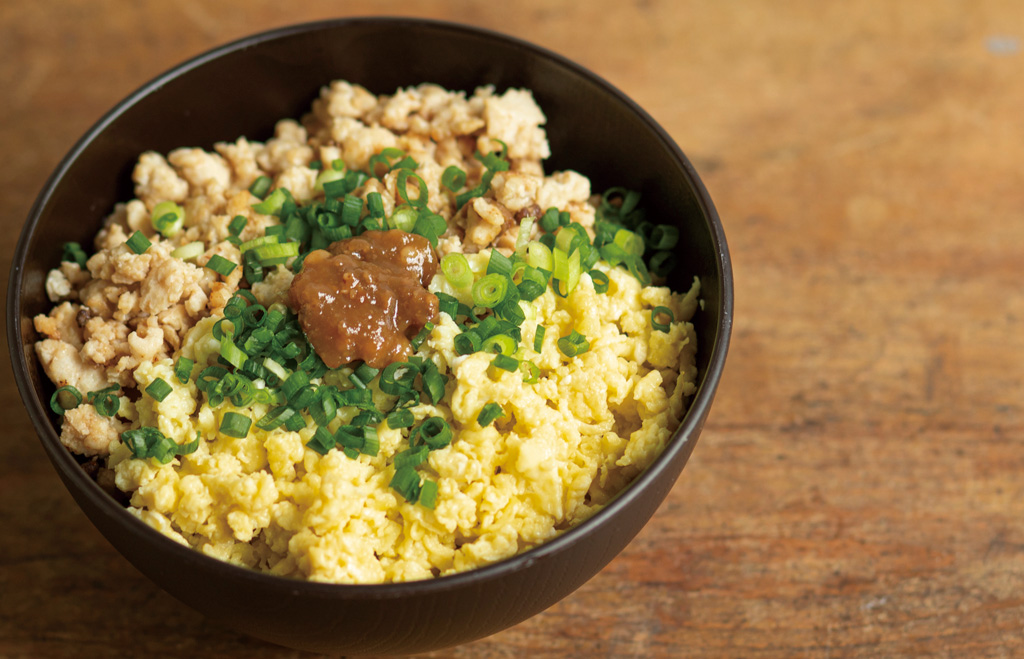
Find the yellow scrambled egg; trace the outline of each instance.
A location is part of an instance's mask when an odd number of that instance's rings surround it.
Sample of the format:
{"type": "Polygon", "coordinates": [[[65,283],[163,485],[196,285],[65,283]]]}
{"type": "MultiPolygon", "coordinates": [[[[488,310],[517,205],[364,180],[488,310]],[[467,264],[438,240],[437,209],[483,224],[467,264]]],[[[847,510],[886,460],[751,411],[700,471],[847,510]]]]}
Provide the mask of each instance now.
{"type": "MultiPolygon", "coordinates": [[[[433,415],[446,419],[457,432],[449,447],[431,451],[427,469],[440,486],[435,509],[409,503],[390,487],[393,455],[409,446],[401,431],[379,424],[379,455],[350,458],[337,449],[322,456],[305,445],[314,429],[262,431],[254,426],[244,439],[218,433],[222,414],[236,410],[257,419],[267,411],[261,404],[239,410],[227,403],[211,410],[192,382],[181,384],[174,378],[171,359],[141,366],[134,372],[141,389],[158,376],[175,388],[161,403],[145,395],[134,404],[136,419],[183,443],[199,432],[204,439],[197,451],[161,466],[152,460],[136,460],[122,443],[110,455],[118,488],[133,493],[130,510],[159,531],[210,556],[276,574],[329,582],[370,583],[423,579],[491,564],[548,540],[591,516],[661,452],[684,412],[684,399],[694,391],[696,343],[690,319],[697,303],[698,282],[683,296],[662,287],[643,287],[625,270],[601,265],[611,281],[607,293],[597,294],[588,275],[566,299],[549,290],[532,303],[524,303],[523,349],[542,371],[538,383],[526,384],[521,374],[493,368],[489,353],[458,356],[453,345],[458,326],[444,313],[419,353],[452,373],[442,403],[411,408],[418,421],[433,415]],[[575,328],[589,338],[590,351],[567,359],[555,343],[575,328]],[[650,313],[655,306],[669,307],[677,320],[668,332],[651,330],[650,313]],[[476,424],[477,414],[489,402],[500,404],[506,416],[484,428],[476,424]],[[532,351],[537,324],[547,327],[540,353],[532,351]]],[[[180,351],[201,366],[215,363],[220,345],[211,332],[215,316],[196,324],[180,351]]],[[[464,297],[438,274],[432,288],[464,297]]],[[[486,268],[486,252],[469,256],[474,269],[486,268]]]]}

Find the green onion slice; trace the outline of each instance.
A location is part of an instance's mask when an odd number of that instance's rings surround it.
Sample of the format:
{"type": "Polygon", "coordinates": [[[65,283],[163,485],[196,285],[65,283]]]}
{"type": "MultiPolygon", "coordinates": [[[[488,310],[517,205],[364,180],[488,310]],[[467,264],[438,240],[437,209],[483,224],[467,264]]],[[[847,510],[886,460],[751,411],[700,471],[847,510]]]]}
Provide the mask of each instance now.
{"type": "Polygon", "coordinates": [[[223,276],[228,276],[237,266],[237,264],[218,254],[214,254],[207,262],[205,267],[223,276]]]}
{"type": "Polygon", "coordinates": [[[178,247],[171,251],[171,256],[177,258],[184,260],[188,260],[199,256],[204,253],[205,249],[204,243],[200,241],[194,241],[178,247]]]}
{"type": "Polygon", "coordinates": [[[431,510],[435,508],[438,494],[438,486],[436,481],[427,479],[421,484],[418,502],[421,505],[431,510]]]}
{"type": "Polygon", "coordinates": [[[258,176],[249,187],[249,192],[258,198],[263,199],[269,190],[272,184],[272,180],[266,176],[258,176]]]}
{"type": "Polygon", "coordinates": [[[286,242],[288,243],[266,244],[255,247],[253,251],[257,260],[262,267],[267,267],[285,263],[290,258],[298,256],[299,250],[299,243],[295,242],[286,242]]]}
{"type": "Polygon", "coordinates": [[[253,421],[244,414],[228,411],[223,415],[220,426],[220,432],[226,435],[237,438],[245,438],[253,421]]]}
{"type": "Polygon", "coordinates": [[[679,235],[679,229],[673,226],[664,224],[655,226],[651,232],[649,247],[656,250],[665,250],[672,249],[678,243],[679,235]]]}
{"type": "Polygon", "coordinates": [[[75,408],[83,402],[83,397],[80,391],[75,387],[71,385],[64,385],[55,391],[50,400],[50,407],[57,415],[62,415],[68,410],[75,408]]]}
{"type": "Polygon", "coordinates": [[[481,427],[485,427],[489,425],[498,418],[504,416],[503,408],[497,403],[493,402],[488,402],[481,410],[478,414],[477,422],[481,427]]]}
{"type": "Polygon", "coordinates": [[[448,423],[441,417],[434,416],[426,419],[415,429],[410,437],[410,444],[415,445],[424,444],[432,450],[443,448],[449,445],[452,439],[453,433],[448,423]]]}
{"type": "Polygon", "coordinates": [[[246,216],[240,215],[235,215],[229,223],[228,227],[229,233],[233,236],[239,236],[244,229],[248,222],[246,216]]]}
{"type": "Polygon", "coordinates": [[[513,357],[503,354],[497,354],[491,363],[496,367],[510,372],[514,372],[519,369],[519,361],[513,357]]]}
{"type": "Polygon", "coordinates": [[[557,342],[558,348],[565,356],[571,358],[582,354],[588,351],[590,347],[589,342],[584,335],[574,329],[569,335],[559,338],[557,342]]]}
{"type": "Polygon", "coordinates": [[[610,280],[607,274],[599,270],[593,269],[588,272],[588,273],[592,280],[595,291],[600,294],[606,293],[608,291],[610,280]]]}
{"type": "Polygon", "coordinates": [[[420,477],[413,467],[405,466],[396,471],[389,484],[389,486],[400,494],[410,503],[416,503],[419,497],[420,491],[420,477]]]}
{"type": "Polygon", "coordinates": [[[520,365],[520,371],[523,375],[524,383],[529,384],[535,384],[539,381],[540,373],[539,367],[532,360],[523,360],[520,365]]]}
{"type": "Polygon", "coordinates": [[[445,255],[441,260],[441,267],[442,271],[449,283],[457,289],[467,288],[473,285],[474,275],[466,258],[462,253],[452,252],[445,255]]]}
{"type": "Polygon", "coordinates": [[[156,378],[146,387],[145,392],[160,403],[173,391],[173,387],[161,378],[156,378]]]}
{"type": "Polygon", "coordinates": [[[166,237],[172,237],[180,232],[184,224],[184,209],[179,205],[171,201],[162,201],[154,206],[151,215],[151,223],[154,229],[166,237]]]}
{"type": "Polygon", "coordinates": [[[63,243],[61,261],[77,263],[81,269],[85,269],[88,258],[86,254],[79,243],[72,241],[63,243]]]}
{"type": "Polygon", "coordinates": [[[152,244],[141,231],[136,230],[127,240],[126,243],[131,250],[136,254],[143,254],[152,244]]]}
{"type": "Polygon", "coordinates": [[[546,333],[546,329],[542,324],[538,324],[536,328],[533,346],[534,351],[538,353],[542,352],[544,338],[546,333]]]}
{"type": "Polygon", "coordinates": [[[399,171],[397,182],[397,188],[399,196],[404,202],[417,209],[425,209],[427,206],[428,192],[427,185],[420,176],[409,170],[404,168],[399,171]],[[408,184],[409,178],[415,179],[418,189],[418,196],[414,199],[410,199],[408,195],[408,184]]]}
{"type": "Polygon", "coordinates": [[[473,285],[471,294],[474,302],[477,306],[492,308],[498,304],[506,297],[511,280],[507,276],[494,273],[485,275],[476,281],[473,285]]]}
{"type": "Polygon", "coordinates": [[[467,176],[465,171],[455,165],[449,165],[444,171],[441,178],[442,185],[451,191],[456,192],[464,187],[467,176]]]}
{"type": "Polygon", "coordinates": [[[675,321],[673,312],[668,307],[662,306],[657,306],[652,309],[651,316],[651,324],[653,329],[662,332],[669,332],[671,328],[671,323],[675,321]]]}

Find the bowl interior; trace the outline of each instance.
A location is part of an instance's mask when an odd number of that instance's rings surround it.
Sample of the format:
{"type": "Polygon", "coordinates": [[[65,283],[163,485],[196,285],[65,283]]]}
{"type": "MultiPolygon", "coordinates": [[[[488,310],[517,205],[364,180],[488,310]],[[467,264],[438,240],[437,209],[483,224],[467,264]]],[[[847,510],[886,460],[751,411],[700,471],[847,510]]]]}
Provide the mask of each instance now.
{"type": "Polygon", "coordinates": [[[44,447],[77,502],[115,546],[141,570],[182,601],[227,624],[268,640],[305,649],[362,652],[411,652],[446,646],[487,635],[520,621],[559,600],[596,573],[628,543],[663,500],[689,456],[708,411],[723,365],[731,327],[732,283],[725,238],[713,205],[691,165],[669,136],[639,107],[604,81],[563,58],[516,39],[454,24],[408,19],[352,19],[297,26],[251,37],[195,58],[151,82],[116,107],[76,144],[44,187],[23,230],[10,277],[8,332],[16,380],[44,447]],[[618,185],[640,190],[649,216],[679,227],[681,234],[676,288],[686,288],[694,275],[702,278],[704,306],[694,319],[699,339],[699,387],[689,413],[666,452],[625,493],[587,523],[547,545],[490,568],[428,582],[382,586],[330,586],[292,582],[235,568],[184,549],[136,521],[88,479],[58,441],[56,418],[46,406],[53,388],[39,367],[33,351],[32,317],[49,309],[43,286],[47,272],[59,261],[63,241],[89,242],[116,202],[132,198],[131,170],[138,155],[145,150],[164,152],[182,146],[209,147],[241,136],[261,141],[271,136],[276,119],[302,116],[325,83],[343,78],[381,94],[426,81],[469,92],[480,84],[531,89],[545,114],[552,153],[545,170],[574,169],[590,177],[595,191],[618,185]]]}

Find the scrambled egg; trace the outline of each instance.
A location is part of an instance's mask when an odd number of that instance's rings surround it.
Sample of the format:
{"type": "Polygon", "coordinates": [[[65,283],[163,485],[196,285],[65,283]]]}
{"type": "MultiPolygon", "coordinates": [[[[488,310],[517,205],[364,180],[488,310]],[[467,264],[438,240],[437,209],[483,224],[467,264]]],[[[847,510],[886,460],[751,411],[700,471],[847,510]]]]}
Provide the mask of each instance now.
{"type": "MultiPolygon", "coordinates": [[[[243,439],[220,432],[223,415],[234,411],[259,420],[268,410],[264,403],[236,409],[227,401],[212,409],[192,379],[182,385],[173,370],[179,356],[196,361],[194,373],[217,362],[221,347],[212,330],[241,279],[241,267],[225,277],[171,255],[174,246],[202,240],[206,251],[200,263],[217,253],[238,263],[238,249],[226,240],[228,219],[240,213],[250,220],[241,239],[257,237],[274,219],[252,211],[248,184],[264,173],[302,202],[315,196],[313,157],[361,168],[380,149],[399,146],[418,159],[432,207],[455,227],[441,238],[439,252],[463,251],[476,274],[485,272],[491,248],[509,250],[518,235],[515,213],[554,205],[590,230],[595,220],[589,181],[573,171],[544,176],[539,161],[548,155],[543,115],[527,91],[511,90],[501,97],[484,87],[470,98],[429,85],[378,98],[359,87],[338,82],[325,89],[305,127],[284,120],[267,146],[243,140],[217,146],[218,156],[191,149],[141,156],[135,175],[137,199],[119,207],[99,236],[87,269],[68,262],[52,272],[46,287],[56,307],[36,320],[39,358],[53,382],[92,391],[113,382],[140,392],[159,378],[172,387],[166,398],[122,395],[117,416],[103,417],[85,404],[66,413],[61,440],[74,452],[106,459],[117,488],[131,495],[129,512],[174,540],[216,558],[274,574],[325,582],[372,583],[425,579],[491,564],[555,537],[593,515],[659,455],[685,413],[687,397],[694,393],[696,338],[690,321],[698,303],[699,281],[684,294],[641,284],[623,268],[595,265],[609,277],[608,291],[598,294],[588,273],[566,298],[549,290],[531,302],[523,302],[522,356],[540,367],[539,381],[528,385],[520,373],[495,369],[487,352],[458,356],[453,343],[459,327],[443,312],[418,353],[450,376],[440,403],[410,407],[416,421],[437,415],[449,423],[455,434],[449,446],[431,451],[423,470],[439,485],[435,508],[409,503],[390,486],[393,455],[409,447],[406,431],[378,424],[379,453],[351,458],[336,448],[323,455],[306,446],[316,429],[263,431],[254,424],[243,439]],[[497,136],[507,142],[512,169],[495,175],[488,194],[470,201],[458,215],[444,200],[439,181],[443,167],[454,162],[479,175],[460,140],[468,135],[484,144],[497,136]],[[199,437],[198,449],[162,465],[152,459],[135,459],[118,434],[142,426],[155,427],[180,446],[199,437]],[[174,243],[148,229],[148,209],[163,198],[182,202],[187,214],[186,230],[174,243]],[[569,359],[555,345],[574,330],[588,337],[589,351],[569,359]],[[142,255],[133,254],[123,244],[132,231],[148,232],[154,244],[142,255]],[[668,307],[675,317],[667,332],[651,329],[653,308],[668,307]],[[476,416],[489,402],[500,405],[505,415],[483,428],[476,416]],[[547,328],[539,352],[533,350],[537,325],[547,328]]],[[[264,306],[285,302],[292,272],[281,265],[252,291],[264,306]]],[[[395,175],[369,181],[364,192],[382,191],[388,214],[396,206],[395,175]]],[[[455,288],[440,272],[430,286],[471,305],[469,290],[455,288]]],[[[328,371],[322,381],[347,387],[347,370],[328,371]]],[[[371,385],[378,407],[385,408],[389,396],[371,385]]],[[[352,410],[331,422],[331,431],[352,418],[352,410]]]]}
{"type": "MultiPolygon", "coordinates": [[[[162,402],[143,396],[133,406],[139,422],[158,426],[166,435],[188,439],[197,431],[206,439],[196,452],[161,466],[152,460],[136,460],[122,443],[113,449],[111,459],[119,489],[133,493],[130,511],[165,534],[208,555],[271,573],[328,582],[369,583],[423,579],[490,564],[542,543],[591,516],[661,452],[684,412],[684,399],[694,391],[696,342],[690,322],[699,289],[697,282],[685,296],[661,287],[643,287],[625,270],[598,265],[611,279],[607,293],[597,294],[588,275],[566,299],[548,291],[526,307],[522,344],[542,372],[538,384],[524,384],[521,374],[492,368],[487,352],[458,356],[453,346],[457,325],[444,313],[419,353],[453,374],[442,404],[414,406],[416,420],[441,415],[458,430],[450,446],[430,452],[429,469],[436,473],[440,493],[434,510],[409,503],[388,486],[394,471],[388,460],[409,444],[400,431],[379,424],[380,454],[350,459],[337,449],[323,456],[305,446],[314,430],[266,432],[253,427],[244,440],[219,433],[220,416],[233,409],[258,419],[267,409],[259,405],[239,410],[226,404],[214,409],[203,403],[194,383],[181,384],[173,377],[171,359],[140,366],[134,375],[142,388],[159,376],[175,388],[162,402]],[[590,351],[569,360],[559,351],[555,341],[575,328],[589,337],[590,351]],[[667,306],[678,319],[667,333],[651,329],[650,314],[654,306],[667,306]],[[478,413],[489,401],[501,405],[507,416],[482,429],[476,422],[478,413]],[[532,351],[536,324],[548,327],[539,354],[532,351]]],[[[218,353],[210,319],[199,322],[186,339],[181,354],[203,364],[214,364],[218,353]]],[[[438,275],[432,288],[462,295],[438,275]]],[[[485,268],[487,252],[471,256],[474,267],[485,268]]]]}

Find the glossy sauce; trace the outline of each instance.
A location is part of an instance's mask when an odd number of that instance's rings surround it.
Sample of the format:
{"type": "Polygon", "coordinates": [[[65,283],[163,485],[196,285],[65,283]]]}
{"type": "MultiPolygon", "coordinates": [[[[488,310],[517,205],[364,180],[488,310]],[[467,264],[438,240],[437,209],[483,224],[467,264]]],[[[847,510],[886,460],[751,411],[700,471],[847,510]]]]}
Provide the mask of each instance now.
{"type": "Polygon", "coordinates": [[[302,270],[294,278],[289,291],[289,299],[310,342],[327,366],[335,368],[355,360],[362,360],[372,367],[381,368],[393,362],[406,359],[412,353],[410,338],[438,314],[438,299],[425,288],[437,271],[438,260],[428,241],[420,236],[397,230],[367,231],[357,237],[335,242],[326,250],[314,250],[304,260],[302,270]]]}

